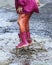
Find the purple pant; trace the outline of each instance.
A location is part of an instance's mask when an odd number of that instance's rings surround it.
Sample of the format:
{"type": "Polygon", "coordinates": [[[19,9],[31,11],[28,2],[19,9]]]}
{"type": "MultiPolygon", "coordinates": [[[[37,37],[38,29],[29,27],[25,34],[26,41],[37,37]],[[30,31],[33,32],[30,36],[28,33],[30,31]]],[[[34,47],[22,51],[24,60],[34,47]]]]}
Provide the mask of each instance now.
{"type": "MultiPolygon", "coordinates": [[[[36,0],[15,0],[15,5],[16,11],[20,5],[21,7],[22,5],[23,11],[22,13],[29,13],[34,12],[39,13],[38,4],[37,6],[36,0]]],[[[18,12],[17,11],[17,13],[18,13],[18,12]]]]}

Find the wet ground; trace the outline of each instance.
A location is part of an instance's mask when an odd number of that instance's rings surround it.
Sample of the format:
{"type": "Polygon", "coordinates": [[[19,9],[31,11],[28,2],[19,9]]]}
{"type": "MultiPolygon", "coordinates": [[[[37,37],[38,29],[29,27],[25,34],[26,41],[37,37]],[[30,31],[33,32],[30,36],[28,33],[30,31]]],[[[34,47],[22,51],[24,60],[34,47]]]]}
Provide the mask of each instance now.
{"type": "Polygon", "coordinates": [[[17,41],[19,44],[19,38],[17,34],[19,33],[19,28],[17,24],[17,20],[18,16],[15,11],[16,10],[11,10],[3,8],[0,8],[0,23],[1,21],[0,26],[0,59],[1,57],[0,64],[3,65],[52,65],[52,3],[49,3],[44,6],[45,7],[40,8],[40,13],[38,14],[34,13],[33,15],[32,13],[32,16],[30,20],[30,28],[31,36],[33,40],[33,45],[30,46],[28,50],[24,50],[24,49],[19,50],[19,54],[18,51],[16,54],[16,51],[15,46],[17,45],[17,41]]]}

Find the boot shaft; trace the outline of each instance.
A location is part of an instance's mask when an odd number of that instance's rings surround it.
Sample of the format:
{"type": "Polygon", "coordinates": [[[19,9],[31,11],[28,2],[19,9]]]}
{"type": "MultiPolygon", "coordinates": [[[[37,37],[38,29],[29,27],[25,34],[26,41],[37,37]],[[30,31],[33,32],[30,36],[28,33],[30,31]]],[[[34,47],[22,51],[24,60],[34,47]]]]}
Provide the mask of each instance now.
{"type": "Polygon", "coordinates": [[[28,46],[29,44],[26,37],[26,32],[22,32],[24,33],[20,33],[21,42],[16,46],[16,48],[20,48],[28,46]]]}
{"type": "Polygon", "coordinates": [[[26,32],[22,32],[22,34],[21,32],[19,36],[24,43],[27,43],[27,37],[26,32]]]}
{"type": "Polygon", "coordinates": [[[30,32],[25,33],[27,34],[27,38],[30,39],[31,37],[30,36],[30,32]]]}

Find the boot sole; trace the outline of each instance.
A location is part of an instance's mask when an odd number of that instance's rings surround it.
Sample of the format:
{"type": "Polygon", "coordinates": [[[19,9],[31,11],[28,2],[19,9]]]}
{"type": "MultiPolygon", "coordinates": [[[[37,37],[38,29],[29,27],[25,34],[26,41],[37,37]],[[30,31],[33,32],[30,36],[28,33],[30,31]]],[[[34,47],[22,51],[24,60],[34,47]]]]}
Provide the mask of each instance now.
{"type": "Polygon", "coordinates": [[[29,46],[29,42],[28,45],[23,45],[23,46],[19,48],[15,47],[18,49],[24,48],[28,46],[29,46]]]}

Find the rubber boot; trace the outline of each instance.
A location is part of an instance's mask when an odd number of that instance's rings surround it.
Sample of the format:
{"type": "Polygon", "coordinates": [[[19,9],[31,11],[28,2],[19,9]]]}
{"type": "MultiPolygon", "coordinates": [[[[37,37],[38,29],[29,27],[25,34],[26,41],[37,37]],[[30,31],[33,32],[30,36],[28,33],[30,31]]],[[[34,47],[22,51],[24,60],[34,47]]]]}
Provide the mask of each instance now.
{"type": "MultiPolygon", "coordinates": [[[[28,43],[31,44],[32,42],[32,40],[30,36],[30,32],[26,32],[27,38],[28,43]]],[[[18,35],[20,39],[21,42],[21,35],[19,33],[18,35]]]]}
{"type": "Polygon", "coordinates": [[[32,42],[32,40],[30,36],[30,32],[26,32],[27,36],[27,40],[30,45],[32,42]]]}
{"type": "Polygon", "coordinates": [[[16,46],[16,48],[20,48],[25,47],[29,45],[28,40],[27,42],[26,32],[22,32],[24,33],[20,33],[21,42],[16,46]]]}

